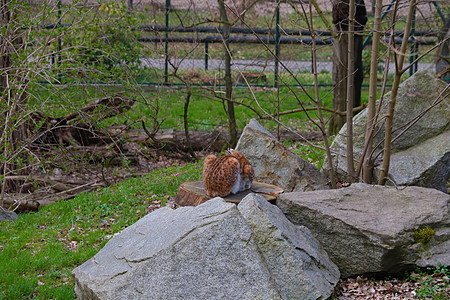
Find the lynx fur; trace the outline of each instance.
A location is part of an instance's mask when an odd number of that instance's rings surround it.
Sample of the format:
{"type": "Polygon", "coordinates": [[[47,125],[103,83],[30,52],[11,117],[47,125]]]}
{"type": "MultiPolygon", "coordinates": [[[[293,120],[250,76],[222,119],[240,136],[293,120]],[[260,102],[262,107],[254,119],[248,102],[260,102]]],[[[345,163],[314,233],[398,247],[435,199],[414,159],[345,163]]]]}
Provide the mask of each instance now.
{"type": "Polygon", "coordinates": [[[250,188],[254,177],[254,169],[244,155],[240,152],[232,149],[228,149],[225,155],[218,158],[214,155],[207,156],[204,163],[203,172],[203,183],[206,194],[211,197],[223,197],[229,195],[230,193],[235,194],[250,188]]]}

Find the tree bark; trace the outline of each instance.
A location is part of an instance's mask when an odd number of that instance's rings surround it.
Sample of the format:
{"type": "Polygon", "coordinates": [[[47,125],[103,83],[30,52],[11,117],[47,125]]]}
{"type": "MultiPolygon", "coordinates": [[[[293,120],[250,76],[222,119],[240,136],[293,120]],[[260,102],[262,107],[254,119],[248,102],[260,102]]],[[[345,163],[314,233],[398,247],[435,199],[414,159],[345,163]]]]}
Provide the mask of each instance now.
{"type": "Polygon", "coordinates": [[[347,65],[347,87],[346,92],[347,96],[346,105],[346,135],[347,135],[346,139],[347,143],[346,147],[347,163],[347,170],[349,175],[351,179],[355,176],[354,172],[353,151],[353,125],[352,121],[353,117],[353,113],[352,109],[354,105],[355,98],[354,77],[354,68],[355,60],[354,62],[355,48],[354,34],[355,22],[354,18],[355,10],[355,0],[349,0],[348,36],[347,65]]]}
{"type": "Polygon", "coordinates": [[[222,24],[222,31],[224,42],[225,64],[225,75],[224,79],[225,83],[227,104],[226,106],[226,110],[228,118],[229,127],[230,135],[230,147],[235,147],[238,141],[237,134],[237,128],[236,121],[235,117],[234,104],[232,100],[232,90],[231,63],[231,52],[229,47],[230,25],[227,14],[224,2],[223,0],[218,0],[219,4],[220,16],[222,24]]]}
{"type": "MultiPolygon", "coordinates": [[[[329,165],[332,166],[332,158],[330,149],[329,144],[329,138],[327,133],[325,124],[322,112],[321,103],[319,93],[318,75],[317,62],[317,49],[313,25],[312,13],[310,13],[309,17],[310,19],[309,28],[312,38],[312,49],[313,65],[314,83],[314,87],[315,101],[318,114],[319,118],[321,134],[322,134],[322,138],[326,152],[327,157],[326,158],[329,165]]],[[[329,175],[332,189],[336,188],[336,181],[335,170],[331,167],[329,171],[329,175]]],[[[312,12],[312,3],[310,3],[309,6],[310,12],[312,12]]]]}
{"type": "Polygon", "coordinates": [[[377,82],[377,70],[379,54],[380,35],[382,6],[382,0],[374,0],[374,24],[372,40],[371,63],[369,86],[369,90],[368,113],[366,127],[365,144],[362,157],[361,156],[362,172],[362,178],[365,183],[371,183],[373,174],[373,167],[374,163],[372,157],[374,132],[376,120],[376,104],[377,82]]]}
{"type": "MultiPolygon", "coordinates": [[[[340,112],[346,112],[348,63],[348,30],[349,20],[348,16],[349,12],[349,0],[332,0],[332,6],[333,22],[337,33],[333,49],[333,109],[340,112]]],[[[354,49],[354,75],[353,86],[354,96],[353,107],[357,107],[361,105],[361,88],[363,80],[362,55],[362,36],[360,35],[367,21],[366,11],[365,7],[364,0],[356,0],[355,9],[355,24],[354,29],[355,33],[353,37],[354,49]]],[[[329,129],[330,136],[336,134],[345,122],[345,118],[339,114],[334,114],[330,120],[329,129]]]]}
{"type": "Polygon", "coordinates": [[[189,84],[188,83],[187,90],[187,94],[185,99],[184,112],[183,117],[184,115],[184,129],[186,141],[187,150],[192,157],[195,161],[198,161],[198,158],[194,152],[192,146],[192,144],[190,136],[188,120],[188,111],[191,95],[191,88],[189,84]]]}
{"type": "MultiPolygon", "coordinates": [[[[347,91],[346,82],[347,70],[346,70],[348,55],[347,57],[348,45],[348,35],[342,34],[337,37],[333,45],[333,70],[332,77],[334,89],[333,90],[333,110],[340,112],[346,112],[346,105],[347,91]]],[[[329,131],[329,135],[334,135],[338,133],[340,129],[345,123],[346,117],[342,114],[333,114],[330,120],[329,131]]]]}
{"type": "Polygon", "coordinates": [[[401,76],[405,70],[403,70],[403,64],[406,54],[413,16],[416,4],[416,0],[411,0],[409,5],[409,9],[406,23],[401,46],[400,51],[398,55],[398,61],[397,59],[397,55],[395,55],[396,63],[396,71],[393,83],[389,102],[386,116],[385,131],[384,145],[383,156],[383,163],[380,176],[378,182],[379,185],[384,185],[387,180],[387,176],[389,172],[391,152],[392,134],[392,130],[397,94],[400,83],[401,76]]]}

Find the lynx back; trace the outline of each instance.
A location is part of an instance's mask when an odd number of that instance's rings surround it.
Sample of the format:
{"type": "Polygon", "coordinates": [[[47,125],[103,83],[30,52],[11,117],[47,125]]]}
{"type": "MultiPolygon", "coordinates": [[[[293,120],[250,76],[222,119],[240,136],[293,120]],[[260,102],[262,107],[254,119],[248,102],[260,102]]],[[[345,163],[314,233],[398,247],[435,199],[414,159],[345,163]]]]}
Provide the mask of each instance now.
{"type": "Polygon", "coordinates": [[[212,155],[207,156],[204,163],[203,174],[203,183],[206,194],[211,197],[216,197],[218,196],[223,197],[228,195],[231,193],[235,194],[251,187],[252,179],[253,181],[254,172],[253,168],[245,157],[241,152],[230,149],[231,150],[226,151],[227,154],[218,158],[216,156],[212,155]]]}

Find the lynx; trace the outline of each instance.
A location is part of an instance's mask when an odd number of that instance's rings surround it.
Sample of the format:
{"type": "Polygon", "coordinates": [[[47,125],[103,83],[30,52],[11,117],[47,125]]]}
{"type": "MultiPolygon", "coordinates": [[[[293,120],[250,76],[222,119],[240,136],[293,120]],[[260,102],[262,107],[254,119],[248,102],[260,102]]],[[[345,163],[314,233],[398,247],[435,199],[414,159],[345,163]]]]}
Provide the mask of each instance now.
{"type": "Polygon", "coordinates": [[[246,158],[241,152],[229,148],[224,156],[218,158],[214,155],[207,156],[204,163],[203,172],[203,183],[206,194],[211,197],[216,197],[218,196],[223,197],[229,195],[230,193],[235,194],[241,191],[251,188],[252,181],[254,176],[254,169],[246,158]]]}

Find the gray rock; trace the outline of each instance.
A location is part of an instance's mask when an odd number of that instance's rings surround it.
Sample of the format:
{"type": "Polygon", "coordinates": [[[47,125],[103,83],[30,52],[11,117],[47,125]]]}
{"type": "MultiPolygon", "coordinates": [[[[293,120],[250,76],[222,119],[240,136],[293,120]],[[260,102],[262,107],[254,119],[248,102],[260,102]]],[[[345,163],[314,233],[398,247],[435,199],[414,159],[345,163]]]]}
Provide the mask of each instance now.
{"type": "MultiPolygon", "coordinates": [[[[415,185],[425,187],[434,188],[447,193],[446,185],[450,175],[450,149],[449,145],[450,137],[450,131],[447,131],[418,145],[396,153],[391,156],[390,167],[390,173],[387,175],[389,180],[397,185],[415,185]]],[[[377,166],[374,171],[374,180],[377,181],[381,173],[381,166],[377,166]]]]}
{"type": "Polygon", "coordinates": [[[80,299],[281,299],[255,243],[251,229],[234,204],[226,203],[222,198],[216,198],[196,207],[183,207],[176,210],[164,207],[146,216],[111,239],[99,253],[73,271],[76,284],[75,290],[80,299]]]}
{"type": "Polygon", "coordinates": [[[238,209],[247,220],[254,233],[254,237],[276,285],[284,299],[326,299],[331,295],[340,275],[339,270],[330,260],[315,238],[312,237],[310,232],[306,227],[293,225],[284,215],[279,208],[271,204],[260,195],[249,194],[238,204],[238,209]]]}
{"type": "MultiPolygon", "coordinates": [[[[421,184],[426,187],[434,187],[445,192],[445,186],[440,183],[448,180],[448,172],[442,171],[442,168],[449,169],[448,159],[443,158],[450,152],[447,138],[450,125],[450,101],[449,92],[442,97],[442,102],[434,107],[392,144],[393,162],[389,171],[393,184],[398,185],[403,184],[408,185],[412,184],[417,185],[421,184]],[[423,162],[429,160],[431,161],[424,164],[420,163],[416,166],[415,175],[403,177],[405,167],[414,162],[410,158],[408,163],[403,160],[408,157],[414,157],[414,159],[423,162]],[[436,178],[435,173],[438,167],[441,173],[447,173],[447,178],[436,178]],[[440,138],[433,139],[442,134],[446,134],[440,138]],[[430,174],[430,179],[422,176],[430,174]],[[401,154],[407,148],[408,152],[401,154]],[[416,177],[417,173],[422,177],[416,177]],[[398,183],[395,179],[400,179],[398,183]]],[[[430,107],[440,93],[446,87],[445,83],[426,72],[417,72],[400,85],[396,102],[393,130],[394,138],[411,120],[430,107]]],[[[346,147],[346,126],[344,125],[332,145],[334,168],[341,174],[347,174],[346,147]]],[[[367,108],[353,118],[354,134],[354,154],[355,160],[359,160],[363,152],[367,114],[367,108]]],[[[379,145],[375,152],[382,150],[384,137],[384,122],[379,122],[374,139],[374,145],[379,145]]],[[[381,111],[381,116],[385,116],[390,93],[386,93],[381,111]]],[[[328,163],[324,162],[324,170],[329,169],[328,163]]],[[[375,164],[375,168],[382,163],[379,159],[375,164]]]]}
{"type": "Polygon", "coordinates": [[[13,211],[0,207],[0,222],[5,221],[14,221],[18,219],[18,215],[13,211]]]}
{"type": "Polygon", "coordinates": [[[278,142],[274,136],[260,125],[256,120],[252,119],[244,129],[237,145],[236,150],[241,151],[251,163],[255,170],[255,176],[254,180],[272,184],[283,188],[286,192],[295,191],[302,191],[322,189],[328,189],[328,179],[313,165],[302,159],[287,149],[285,146],[278,142]]]}
{"type": "Polygon", "coordinates": [[[332,261],[338,266],[343,277],[364,274],[390,273],[402,275],[405,270],[413,269],[417,266],[436,266],[438,262],[445,264],[450,264],[450,218],[449,214],[450,196],[437,190],[418,187],[392,187],[372,186],[360,183],[343,189],[295,193],[286,193],[279,196],[277,204],[286,215],[289,220],[295,224],[307,226],[325,249],[332,261]],[[430,227],[436,232],[428,243],[420,243],[414,237],[415,228],[430,227]]]}

